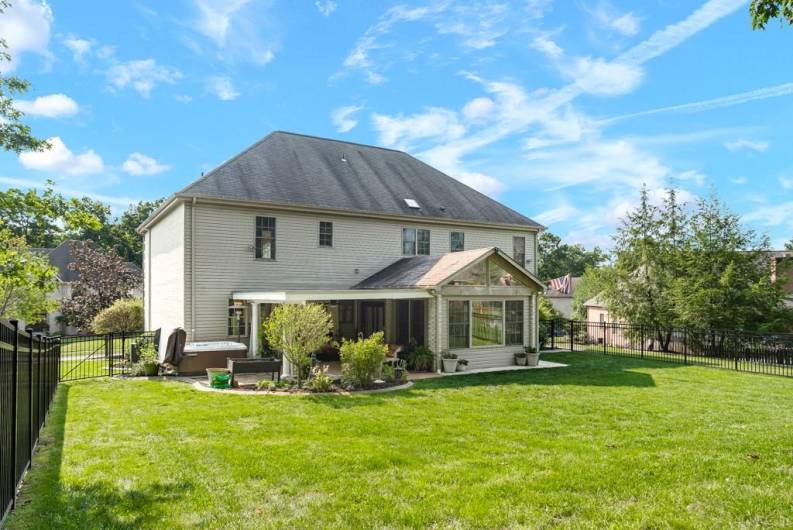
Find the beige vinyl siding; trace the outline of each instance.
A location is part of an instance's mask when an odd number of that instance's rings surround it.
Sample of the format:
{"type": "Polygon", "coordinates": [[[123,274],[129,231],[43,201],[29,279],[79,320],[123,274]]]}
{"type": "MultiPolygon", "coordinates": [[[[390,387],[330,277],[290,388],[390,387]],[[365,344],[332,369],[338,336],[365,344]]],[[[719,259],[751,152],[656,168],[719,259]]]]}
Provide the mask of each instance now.
{"type": "Polygon", "coordinates": [[[162,327],[186,327],[185,316],[185,205],[179,204],[169,211],[147,234],[147,251],[145,265],[145,287],[148,300],[146,304],[148,329],[156,329],[162,327]]]}
{"type": "MultiPolygon", "coordinates": [[[[438,255],[450,252],[450,231],[464,231],[466,249],[496,246],[512,256],[512,236],[526,236],[527,265],[530,270],[535,271],[534,232],[506,229],[468,228],[460,224],[438,225],[417,220],[395,221],[284,211],[203,203],[199,200],[195,207],[195,235],[191,238],[189,204],[178,207],[183,223],[181,228],[175,227],[183,235],[184,247],[180,269],[183,289],[181,315],[186,329],[191,328],[190,301],[190,245],[195,241],[195,333],[191,340],[210,340],[227,338],[227,304],[232,292],[244,290],[270,291],[293,289],[346,289],[403,257],[401,245],[402,227],[425,228],[431,231],[431,255],[438,255]],[[253,249],[256,216],[276,217],[276,260],[255,260],[253,249]],[[333,248],[318,248],[319,221],[333,221],[333,248]]],[[[152,227],[152,234],[161,230],[174,211],[152,227]]]]}

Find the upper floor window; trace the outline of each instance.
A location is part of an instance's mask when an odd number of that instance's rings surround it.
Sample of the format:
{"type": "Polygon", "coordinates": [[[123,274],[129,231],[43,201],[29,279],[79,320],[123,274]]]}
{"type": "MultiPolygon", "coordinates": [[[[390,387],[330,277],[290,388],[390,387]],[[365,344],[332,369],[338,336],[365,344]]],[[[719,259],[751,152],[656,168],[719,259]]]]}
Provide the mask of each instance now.
{"type": "Polygon", "coordinates": [[[270,259],[274,260],[276,256],[276,219],[272,217],[264,217],[256,216],[255,247],[255,257],[258,259],[270,259]]]}
{"type": "Polygon", "coordinates": [[[319,247],[333,247],[333,223],[331,222],[321,221],[319,224],[319,247]]]}
{"type": "Polygon", "coordinates": [[[402,251],[403,255],[430,255],[430,231],[425,229],[403,228],[402,231],[402,251]]]}
{"type": "Polygon", "coordinates": [[[526,242],[525,237],[519,236],[513,236],[513,258],[520,266],[524,267],[526,262],[526,242]]]}
{"type": "Polygon", "coordinates": [[[464,232],[450,232],[450,251],[453,252],[464,251],[464,232]]]}

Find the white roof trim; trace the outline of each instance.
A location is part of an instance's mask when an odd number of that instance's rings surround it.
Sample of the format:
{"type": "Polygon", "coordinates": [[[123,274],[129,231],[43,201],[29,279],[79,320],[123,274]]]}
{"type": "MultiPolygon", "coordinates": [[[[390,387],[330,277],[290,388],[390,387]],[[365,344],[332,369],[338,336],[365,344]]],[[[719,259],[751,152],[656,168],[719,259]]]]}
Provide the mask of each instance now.
{"type": "Polygon", "coordinates": [[[301,303],[309,301],[348,300],[371,300],[394,299],[428,299],[434,296],[424,289],[359,289],[357,290],[302,290],[280,291],[240,291],[231,293],[233,299],[262,303],[301,303]]]}

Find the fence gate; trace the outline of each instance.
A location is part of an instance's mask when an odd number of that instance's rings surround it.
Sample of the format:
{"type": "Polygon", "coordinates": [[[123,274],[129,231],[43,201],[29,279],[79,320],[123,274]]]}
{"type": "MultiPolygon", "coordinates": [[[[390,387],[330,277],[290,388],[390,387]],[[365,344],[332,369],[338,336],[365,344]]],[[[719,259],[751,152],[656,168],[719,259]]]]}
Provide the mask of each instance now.
{"type": "Polygon", "coordinates": [[[142,343],[153,340],[153,332],[134,332],[132,333],[115,333],[100,335],[90,335],[68,336],[61,337],[60,381],[69,381],[129,374],[131,363],[137,360],[137,352],[142,343]]]}

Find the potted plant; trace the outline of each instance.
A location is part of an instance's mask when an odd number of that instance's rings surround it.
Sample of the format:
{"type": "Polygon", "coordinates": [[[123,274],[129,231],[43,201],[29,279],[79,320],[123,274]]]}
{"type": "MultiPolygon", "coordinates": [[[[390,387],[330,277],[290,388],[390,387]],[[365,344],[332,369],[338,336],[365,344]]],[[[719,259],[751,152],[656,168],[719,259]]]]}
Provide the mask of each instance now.
{"type": "Polygon", "coordinates": [[[468,366],[468,360],[464,359],[458,359],[458,361],[456,369],[458,372],[463,372],[467,370],[468,366]]]}
{"type": "Polygon", "coordinates": [[[458,363],[457,355],[448,351],[442,351],[441,356],[443,371],[447,373],[456,372],[458,363]]]}
{"type": "Polygon", "coordinates": [[[139,347],[138,352],[138,360],[137,364],[138,368],[138,373],[141,373],[146,376],[156,376],[158,373],[159,366],[157,353],[154,348],[154,344],[148,341],[139,347]]]}
{"type": "Polygon", "coordinates": [[[524,349],[528,366],[534,367],[538,366],[540,354],[534,346],[528,346],[524,349]]]}
{"type": "Polygon", "coordinates": [[[519,366],[526,366],[527,364],[527,354],[524,352],[519,352],[514,354],[515,364],[519,366]]]}

